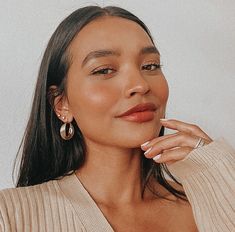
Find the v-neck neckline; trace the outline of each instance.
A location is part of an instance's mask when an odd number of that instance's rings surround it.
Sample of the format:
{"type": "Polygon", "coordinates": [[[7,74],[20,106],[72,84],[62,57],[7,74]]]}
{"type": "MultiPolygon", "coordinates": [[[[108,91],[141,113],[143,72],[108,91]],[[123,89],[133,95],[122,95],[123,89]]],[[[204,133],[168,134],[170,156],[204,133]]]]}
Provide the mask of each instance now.
{"type": "Polygon", "coordinates": [[[114,232],[113,228],[111,226],[104,215],[101,210],[93,199],[89,193],[85,188],[74,172],[73,174],[66,176],[59,180],[57,182],[65,196],[66,196],[71,203],[82,223],[86,229],[90,232],[114,232]]]}

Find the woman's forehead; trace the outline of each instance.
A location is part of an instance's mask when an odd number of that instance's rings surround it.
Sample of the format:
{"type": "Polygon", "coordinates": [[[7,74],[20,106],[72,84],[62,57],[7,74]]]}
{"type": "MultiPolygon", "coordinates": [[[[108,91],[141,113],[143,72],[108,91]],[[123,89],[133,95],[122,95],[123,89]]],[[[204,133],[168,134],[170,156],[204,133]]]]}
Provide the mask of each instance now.
{"type": "Polygon", "coordinates": [[[110,49],[115,50],[120,52],[130,50],[139,50],[147,46],[154,46],[149,36],[139,24],[130,20],[118,17],[109,16],[105,16],[97,19],[87,24],[77,35],[71,44],[70,51],[73,55],[78,54],[83,57],[87,55],[87,53],[97,50],[110,49]]]}

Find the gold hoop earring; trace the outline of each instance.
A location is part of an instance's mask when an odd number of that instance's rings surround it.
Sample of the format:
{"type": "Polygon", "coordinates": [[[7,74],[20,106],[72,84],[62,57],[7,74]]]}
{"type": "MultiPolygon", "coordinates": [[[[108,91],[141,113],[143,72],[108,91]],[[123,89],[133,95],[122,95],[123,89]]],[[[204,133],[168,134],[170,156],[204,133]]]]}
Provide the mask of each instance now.
{"type": "Polygon", "coordinates": [[[74,133],[74,128],[72,124],[73,123],[65,123],[61,126],[60,131],[60,133],[61,137],[65,140],[69,140],[73,137],[74,133]]]}

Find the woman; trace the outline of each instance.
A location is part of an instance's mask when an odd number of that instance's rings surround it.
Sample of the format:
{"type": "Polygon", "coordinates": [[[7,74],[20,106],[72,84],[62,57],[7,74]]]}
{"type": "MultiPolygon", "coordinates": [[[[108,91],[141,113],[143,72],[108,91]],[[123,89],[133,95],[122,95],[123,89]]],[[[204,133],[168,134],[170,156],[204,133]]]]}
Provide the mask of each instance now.
{"type": "Polygon", "coordinates": [[[31,113],[21,150],[22,154],[20,169],[16,188],[3,190],[0,194],[0,231],[141,231],[232,231],[234,227],[234,189],[232,163],[234,163],[235,151],[224,139],[213,140],[197,126],[176,120],[159,120],[164,118],[168,95],[168,85],[160,66],[160,55],[146,26],[135,16],[126,10],[116,7],[106,7],[90,6],[76,10],[60,24],[50,39],[41,64],[31,113]],[[178,130],[173,134],[164,136],[164,127],[178,130]],[[168,173],[173,181],[165,180],[164,171],[168,173]],[[183,183],[183,188],[174,177],[171,172],[183,183]]]}

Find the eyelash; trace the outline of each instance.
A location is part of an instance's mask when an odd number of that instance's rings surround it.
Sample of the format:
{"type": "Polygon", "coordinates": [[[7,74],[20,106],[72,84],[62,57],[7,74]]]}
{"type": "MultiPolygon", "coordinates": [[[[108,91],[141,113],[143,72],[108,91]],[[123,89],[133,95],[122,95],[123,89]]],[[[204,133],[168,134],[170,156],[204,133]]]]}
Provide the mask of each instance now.
{"type": "MultiPolygon", "coordinates": [[[[91,73],[94,75],[108,75],[108,73],[101,73],[107,70],[114,70],[114,69],[107,67],[109,68],[106,68],[100,69],[91,73]]],[[[162,65],[161,64],[153,63],[149,63],[151,64],[144,65],[141,67],[155,66],[155,69],[153,70],[146,70],[149,71],[155,71],[157,69],[161,69],[162,65]]]]}
{"type": "Polygon", "coordinates": [[[153,70],[149,70],[152,71],[153,71],[157,69],[159,69],[163,66],[161,64],[155,63],[150,63],[148,64],[143,66],[143,67],[150,66],[152,65],[156,67],[155,69],[153,70]]]}

